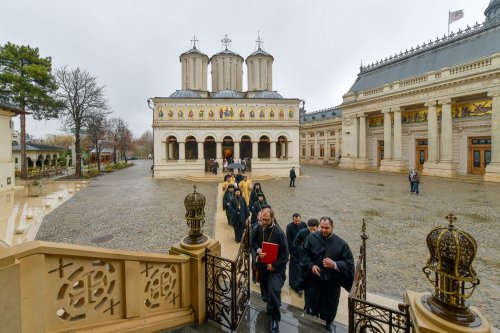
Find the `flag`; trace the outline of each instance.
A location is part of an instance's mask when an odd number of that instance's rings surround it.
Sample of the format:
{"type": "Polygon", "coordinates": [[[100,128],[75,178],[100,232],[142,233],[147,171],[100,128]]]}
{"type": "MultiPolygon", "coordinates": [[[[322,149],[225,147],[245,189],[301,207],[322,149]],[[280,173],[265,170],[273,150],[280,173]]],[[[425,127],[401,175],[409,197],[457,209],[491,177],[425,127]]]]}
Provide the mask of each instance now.
{"type": "Polygon", "coordinates": [[[450,24],[461,19],[464,15],[464,11],[462,10],[456,10],[458,11],[449,12],[449,24],[450,24]]]}

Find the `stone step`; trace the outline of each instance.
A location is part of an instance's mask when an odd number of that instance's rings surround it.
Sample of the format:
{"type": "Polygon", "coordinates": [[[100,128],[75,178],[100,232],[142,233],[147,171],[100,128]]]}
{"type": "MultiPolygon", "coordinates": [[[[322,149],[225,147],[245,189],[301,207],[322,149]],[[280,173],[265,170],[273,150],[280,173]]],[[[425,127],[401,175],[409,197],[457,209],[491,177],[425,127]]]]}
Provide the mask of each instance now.
{"type": "MultiPolygon", "coordinates": [[[[302,310],[293,306],[286,304],[282,304],[281,311],[282,318],[280,324],[280,332],[301,332],[305,333],[320,332],[327,332],[324,328],[325,322],[317,318],[304,314],[302,310]]],[[[236,333],[253,333],[270,332],[271,317],[266,314],[265,308],[266,304],[261,300],[259,294],[252,292],[251,295],[250,303],[245,312],[236,333]]],[[[231,332],[231,330],[209,320],[208,322],[201,325],[193,324],[183,327],[169,330],[165,330],[157,333],[216,333],[231,332]]],[[[348,329],[346,326],[336,322],[336,333],[347,333],[348,329]]]]}
{"type": "MultiPolygon", "coordinates": [[[[223,181],[223,175],[214,175],[208,174],[204,176],[185,176],[177,178],[177,179],[182,181],[197,182],[215,182],[222,183],[223,181]]],[[[274,176],[269,175],[253,176],[250,174],[246,174],[252,181],[253,182],[258,181],[273,180],[277,178],[274,176]]]]}

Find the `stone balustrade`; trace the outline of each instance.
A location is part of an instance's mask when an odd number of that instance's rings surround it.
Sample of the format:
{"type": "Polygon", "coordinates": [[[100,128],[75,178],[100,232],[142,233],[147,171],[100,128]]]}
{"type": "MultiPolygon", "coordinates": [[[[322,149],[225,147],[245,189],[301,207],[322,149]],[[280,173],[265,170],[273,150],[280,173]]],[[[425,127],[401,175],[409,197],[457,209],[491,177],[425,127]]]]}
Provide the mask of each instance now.
{"type": "Polygon", "coordinates": [[[0,295],[0,311],[3,315],[1,331],[14,333],[19,332],[92,332],[152,332],[192,322],[196,319],[192,305],[190,286],[191,274],[189,257],[185,255],[167,255],[116,250],[47,242],[35,241],[16,246],[0,252],[0,284],[2,288],[0,295]]]}

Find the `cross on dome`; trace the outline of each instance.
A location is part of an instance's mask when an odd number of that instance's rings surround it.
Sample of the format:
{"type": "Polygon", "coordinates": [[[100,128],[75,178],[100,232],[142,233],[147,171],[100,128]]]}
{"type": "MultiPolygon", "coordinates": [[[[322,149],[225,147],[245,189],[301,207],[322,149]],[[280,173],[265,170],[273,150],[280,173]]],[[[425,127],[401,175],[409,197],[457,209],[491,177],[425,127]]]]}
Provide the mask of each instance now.
{"type": "Polygon", "coordinates": [[[230,45],[232,41],[232,40],[228,38],[228,34],[225,34],[225,36],[221,41],[226,50],[227,50],[230,45]]]}
{"type": "Polygon", "coordinates": [[[196,43],[200,40],[196,39],[196,36],[194,35],[192,40],[191,41],[193,44],[192,48],[193,47],[194,49],[198,48],[196,46],[196,43]]]}
{"type": "Polygon", "coordinates": [[[260,31],[258,31],[258,37],[256,41],[258,49],[261,49],[261,46],[264,42],[263,41],[260,37],[260,31]]]}
{"type": "Polygon", "coordinates": [[[449,222],[450,226],[453,226],[453,223],[458,219],[451,213],[445,217],[449,222]]]}

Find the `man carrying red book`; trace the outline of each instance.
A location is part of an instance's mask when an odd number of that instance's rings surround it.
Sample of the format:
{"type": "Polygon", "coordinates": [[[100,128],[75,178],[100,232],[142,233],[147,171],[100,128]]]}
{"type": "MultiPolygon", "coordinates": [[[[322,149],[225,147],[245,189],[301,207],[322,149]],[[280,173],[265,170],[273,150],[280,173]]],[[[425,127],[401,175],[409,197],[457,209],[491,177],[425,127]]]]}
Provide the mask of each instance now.
{"type": "Polygon", "coordinates": [[[259,272],[261,295],[262,299],[267,303],[267,313],[272,316],[271,331],[273,333],[279,332],[279,322],[281,318],[280,310],[281,302],[281,290],[284,284],[286,277],[286,267],[288,260],[289,253],[285,234],[281,228],[274,222],[274,213],[271,208],[264,208],[261,213],[261,218],[262,226],[258,226],[252,235],[251,244],[257,254],[258,258],[257,268],[259,272]]]}

